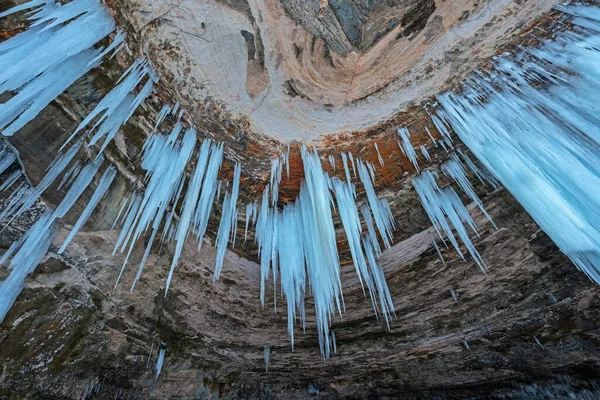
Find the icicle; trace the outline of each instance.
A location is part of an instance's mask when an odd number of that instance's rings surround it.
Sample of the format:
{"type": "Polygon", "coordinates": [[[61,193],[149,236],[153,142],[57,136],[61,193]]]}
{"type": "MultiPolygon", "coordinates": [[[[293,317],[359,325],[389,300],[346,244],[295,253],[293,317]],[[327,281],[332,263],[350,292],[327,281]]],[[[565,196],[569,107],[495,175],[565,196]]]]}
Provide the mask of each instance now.
{"type": "Polygon", "coordinates": [[[538,339],[535,335],[533,336],[536,343],[542,350],[545,350],[545,348],[538,339]]]}
{"type": "MultiPolygon", "coordinates": [[[[122,34],[116,36],[113,44],[106,49],[92,47],[115,29],[116,25],[107,8],[97,0],[76,0],[63,6],[48,2],[31,2],[24,7],[43,6],[37,13],[32,14],[29,18],[34,21],[29,29],[0,44],[0,93],[8,91],[19,91],[16,95],[0,106],[0,128],[5,136],[11,136],[31,120],[54,99],[80,77],[99,64],[104,55],[122,42],[124,37],[122,34]]],[[[18,6],[4,13],[4,16],[22,8],[18,6]]]]}
{"type": "Polygon", "coordinates": [[[407,128],[400,128],[396,131],[400,137],[399,147],[405,155],[411,162],[414,166],[417,171],[421,170],[419,167],[416,153],[410,141],[410,134],[407,128]]]}
{"type": "Polygon", "coordinates": [[[217,186],[217,190],[216,201],[219,201],[220,197],[221,189],[222,185],[222,181],[220,180],[219,180],[217,186]]]}
{"type": "Polygon", "coordinates": [[[77,233],[87,221],[91,214],[108,190],[114,179],[116,177],[117,171],[114,166],[110,166],[103,174],[94,193],[65,241],[57,253],[62,254],[68,245],[74,238],[77,233]]]}
{"type": "Polygon", "coordinates": [[[167,344],[163,341],[160,346],[160,350],[158,356],[156,366],[156,372],[155,381],[157,381],[161,373],[166,353],[166,348],[167,344]]]}
{"type": "Polygon", "coordinates": [[[333,346],[334,355],[335,354],[337,354],[337,349],[336,338],[335,331],[333,331],[332,330],[331,335],[333,346]]]}
{"type": "Polygon", "coordinates": [[[244,241],[247,241],[248,231],[249,226],[251,219],[252,221],[256,212],[256,204],[254,203],[248,203],[246,206],[245,220],[245,224],[244,241]]]}
{"type": "Polygon", "coordinates": [[[357,175],[357,171],[356,170],[354,158],[352,153],[349,152],[348,154],[353,170],[354,177],[358,176],[357,175]]]}
{"type": "Polygon", "coordinates": [[[464,339],[463,342],[464,347],[470,352],[471,350],[469,345],[466,339],[464,339]]]}
{"type": "MultiPolygon", "coordinates": [[[[234,170],[234,174],[232,192],[226,194],[223,203],[223,211],[219,228],[217,235],[217,256],[214,276],[214,280],[218,280],[220,275],[228,241],[231,236],[233,236],[236,228],[237,220],[237,201],[239,190],[241,167],[239,163],[236,163],[234,170]]],[[[235,239],[231,240],[233,244],[235,239]]]]}
{"type": "Polygon", "coordinates": [[[209,155],[212,144],[210,139],[205,139],[199,151],[195,169],[189,182],[176,234],[176,246],[169,273],[167,280],[166,290],[168,290],[172,278],[173,272],[178,262],[186,240],[187,240],[191,225],[193,224],[193,218],[198,206],[198,202],[201,194],[201,185],[207,169],[209,161],[209,155]]]}
{"type": "Polygon", "coordinates": [[[4,221],[8,216],[13,218],[9,221],[7,225],[11,223],[16,218],[33,205],[45,191],[63,171],[73,159],[80,147],[81,142],[76,142],[66,153],[58,155],[53,162],[44,177],[36,187],[27,188],[20,196],[14,198],[5,208],[0,215],[0,221],[4,221]]]}
{"type": "Polygon", "coordinates": [[[450,288],[449,291],[455,303],[459,302],[457,300],[457,296],[454,289],[452,288],[450,288]]]}
{"type": "Polygon", "coordinates": [[[16,161],[17,158],[15,154],[6,147],[4,147],[0,152],[0,174],[1,174],[16,161]]]}
{"type": "Polygon", "coordinates": [[[451,177],[460,187],[463,191],[477,206],[492,224],[496,228],[497,228],[491,217],[484,208],[483,204],[475,192],[473,187],[467,177],[463,166],[454,152],[449,159],[440,166],[443,173],[451,177]]]}
{"type": "Polygon", "coordinates": [[[283,163],[282,159],[278,157],[278,158],[271,160],[271,171],[270,175],[269,186],[271,189],[271,200],[272,198],[271,205],[273,206],[277,203],[278,199],[279,186],[282,176],[283,167],[283,163]]]}
{"type": "Polygon", "coordinates": [[[347,154],[342,152],[341,154],[343,162],[344,169],[346,177],[347,183],[350,184],[351,182],[350,174],[347,161],[348,161],[347,154]]]}
{"type": "MultiPolygon", "coordinates": [[[[600,217],[597,211],[600,207],[597,189],[600,185],[600,121],[597,111],[600,71],[598,67],[600,35],[594,31],[577,28],[576,32],[562,32],[557,34],[553,41],[546,41],[538,48],[529,49],[515,57],[501,57],[496,60],[495,69],[475,76],[466,82],[460,95],[449,93],[439,96],[440,108],[438,112],[485,167],[493,173],[571,260],[594,281],[600,284],[600,217]]],[[[578,9],[566,8],[573,10],[590,10],[585,17],[592,19],[597,8],[577,5],[578,9]]]]}
{"type": "Polygon", "coordinates": [[[115,246],[115,252],[118,248],[122,253],[129,242],[129,248],[115,285],[115,289],[121,277],[130,255],[137,240],[147,229],[152,228],[151,240],[149,240],[144,256],[139,266],[134,284],[142,273],[148,254],[158,230],[163,221],[167,207],[176,205],[185,174],[185,167],[190,158],[196,144],[196,133],[194,129],[187,130],[180,141],[176,139],[181,131],[181,126],[177,123],[170,135],[156,135],[149,138],[142,157],[142,168],[147,171],[148,182],[144,195],[135,199],[134,205],[129,211],[122,231],[115,246]]]}
{"type": "Polygon", "coordinates": [[[290,171],[290,164],[289,159],[290,151],[290,147],[289,142],[287,146],[287,151],[284,153],[282,163],[285,165],[286,169],[286,175],[287,179],[289,179],[290,171]]]}
{"type": "Polygon", "coordinates": [[[441,239],[444,232],[459,254],[464,259],[460,247],[453,234],[452,227],[454,228],[481,270],[485,273],[486,265],[471,241],[463,224],[467,224],[477,233],[476,226],[470,215],[453,188],[449,187],[442,189],[438,187],[434,174],[430,171],[426,170],[412,179],[412,183],[420,197],[423,206],[441,239]],[[447,222],[450,221],[451,225],[447,222]]]}
{"type": "Polygon", "coordinates": [[[333,155],[329,155],[328,158],[329,162],[332,167],[335,173],[336,169],[336,166],[335,159],[333,155]]]}
{"type": "Polygon", "coordinates": [[[173,108],[169,105],[165,104],[161,109],[158,115],[157,116],[155,124],[153,131],[157,131],[158,127],[164,120],[169,114],[173,108]]]}
{"type": "Polygon", "coordinates": [[[365,165],[362,161],[357,161],[359,175],[365,189],[370,207],[373,214],[375,223],[386,248],[391,247],[393,236],[392,237],[393,221],[393,217],[389,211],[389,209],[382,205],[376,194],[375,190],[373,186],[372,176],[365,165]]]}
{"type": "Polygon", "coordinates": [[[436,241],[435,237],[431,236],[430,235],[430,240],[438,255],[444,266],[444,267],[448,267],[447,266],[439,248],[436,241]]]}
{"type": "Polygon", "coordinates": [[[76,161],[71,167],[63,176],[59,185],[57,189],[60,190],[65,184],[68,186],[70,185],[71,181],[75,179],[75,178],[78,174],[81,167],[80,162],[76,161]]]}
{"type": "Polygon", "coordinates": [[[194,218],[194,232],[196,233],[198,244],[198,251],[200,251],[208,223],[209,218],[212,208],[216,191],[217,183],[217,176],[222,163],[223,149],[222,143],[211,147],[211,154],[205,177],[201,194],[194,218]]]}
{"type": "Polygon", "coordinates": [[[154,340],[151,345],[151,347],[147,361],[146,368],[149,368],[151,358],[153,353],[154,347],[154,340]]]}
{"type": "Polygon", "coordinates": [[[1,265],[16,251],[17,251],[10,263],[9,267],[10,273],[0,286],[0,322],[4,319],[7,313],[24,287],[26,276],[33,272],[47,252],[49,248],[56,231],[51,225],[51,213],[47,210],[32,227],[24,234],[22,238],[12,244],[0,261],[1,265]]]}
{"type": "Polygon", "coordinates": [[[369,241],[363,244],[365,248],[366,257],[361,247],[361,224],[359,214],[355,202],[355,194],[354,185],[342,182],[335,177],[332,182],[340,217],[347,237],[354,265],[358,276],[364,291],[364,285],[367,286],[374,310],[377,312],[377,308],[374,302],[376,293],[378,294],[381,306],[381,310],[389,326],[390,313],[394,311],[393,305],[387,284],[384,279],[380,264],[376,260],[378,254],[369,241]]]}
{"type": "Polygon", "coordinates": [[[460,155],[463,162],[469,169],[478,179],[482,183],[488,182],[494,189],[500,188],[501,184],[485,166],[478,167],[464,152],[458,149],[458,154],[460,155]]]}
{"type": "Polygon", "coordinates": [[[424,157],[427,161],[431,161],[432,160],[430,155],[427,149],[424,145],[420,145],[420,150],[424,157]]]}
{"type": "Polygon", "coordinates": [[[378,156],[378,160],[381,166],[384,166],[384,161],[380,153],[377,143],[374,142],[374,146],[376,150],[378,156]]]}
{"type": "Polygon", "coordinates": [[[264,348],[264,352],[265,368],[265,372],[268,372],[269,365],[270,351],[270,347],[267,345],[265,345],[264,348]]]}
{"type": "Polygon", "coordinates": [[[154,83],[158,80],[155,73],[149,64],[147,60],[138,59],[122,76],[117,86],[111,90],[79,125],[75,131],[67,141],[66,144],[93,121],[96,117],[100,118],[89,130],[95,132],[91,138],[88,147],[95,144],[104,137],[104,141],[99,151],[101,153],[115,136],[119,128],[132,116],[135,111],[141,104],[152,92],[154,83]],[[149,77],[137,96],[132,93],[137,86],[145,77],[149,77]]]}

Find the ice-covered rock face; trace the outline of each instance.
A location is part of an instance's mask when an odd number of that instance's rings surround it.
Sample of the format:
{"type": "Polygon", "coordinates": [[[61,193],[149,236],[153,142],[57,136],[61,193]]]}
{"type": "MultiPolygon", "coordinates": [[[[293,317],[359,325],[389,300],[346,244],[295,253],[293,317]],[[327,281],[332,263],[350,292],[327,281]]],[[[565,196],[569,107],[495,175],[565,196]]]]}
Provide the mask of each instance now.
{"type": "Polygon", "coordinates": [[[234,117],[248,119],[252,131],[285,141],[319,139],[324,135],[361,130],[375,126],[407,107],[437,93],[450,81],[469,71],[479,60],[491,56],[502,43],[551,7],[553,0],[534,0],[526,2],[503,0],[478,1],[354,0],[139,0],[121,0],[116,8],[119,18],[130,23],[139,42],[139,50],[150,58],[190,111],[201,112],[208,100],[223,104],[234,117]]]}

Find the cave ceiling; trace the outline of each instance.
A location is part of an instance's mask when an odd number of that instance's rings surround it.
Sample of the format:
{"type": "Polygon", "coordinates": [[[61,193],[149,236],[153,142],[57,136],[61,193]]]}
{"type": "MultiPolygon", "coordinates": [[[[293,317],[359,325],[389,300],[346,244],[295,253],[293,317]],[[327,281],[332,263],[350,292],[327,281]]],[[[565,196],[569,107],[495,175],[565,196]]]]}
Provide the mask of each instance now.
{"type": "Polygon", "coordinates": [[[8,0],[0,5],[0,15],[13,7],[27,7],[0,18],[0,255],[4,264],[0,271],[0,364],[0,398],[126,399],[478,398],[597,398],[600,372],[600,263],[596,184],[600,182],[600,120],[596,117],[600,16],[597,5],[541,0],[108,0],[8,0]],[[71,50],[81,42],[71,35],[47,50],[35,17],[51,32],[90,17],[81,38],[97,35],[86,48],[71,50]],[[84,4],[64,20],[42,18],[74,4],[84,4]],[[48,60],[59,52],[63,74],[48,60]],[[59,91],[62,77],[72,74],[72,82],[59,91]],[[52,84],[34,86],[49,75],[52,84]],[[32,267],[23,273],[19,263],[32,267]]]}

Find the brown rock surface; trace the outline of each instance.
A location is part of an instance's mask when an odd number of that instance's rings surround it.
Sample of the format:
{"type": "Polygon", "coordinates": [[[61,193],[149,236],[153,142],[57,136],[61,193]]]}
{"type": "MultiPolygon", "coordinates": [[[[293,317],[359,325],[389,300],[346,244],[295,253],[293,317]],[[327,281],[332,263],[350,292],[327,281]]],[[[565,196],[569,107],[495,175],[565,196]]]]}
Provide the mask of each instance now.
{"type": "MultiPolygon", "coordinates": [[[[575,268],[506,191],[476,187],[499,231],[474,211],[482,236],[474,242],[490,269],[484,276],[468,256],[465,262],[452,250],[443,250],[445,267],[429,244],[430,224],[409,181],[414,169],[397,147],[395,129],[402,124],[412,127],[414,144],[427,146],[434,157],[429,169],[444,160],[445,153],[435,151],[423,127],[430,126],[420,104],[495,52],[554,4],[546,0],[512,1],[318,0],[113,0],[108,2],[127,31],[134,55],[148,55],[163,77],[158,92],[122,130],[117,144],[106,151],[122,174],[81,234],[61,257],[55,253],[86,201],[80,201],[66,219],[49,255],[28,280],[27,286],[0,327],[0,398],[148,398],[430,398],[543,398],[574,393],[580,397],[597,394],[600,309],[597,287],[575,268]],[[352,265],[343,264],[345,313],[331,322],[337,338],[337,354],[329,360],[320,359],[311,298],[307,299],[307,333],[297,329],[294,352],[286,335],[287,315],[279,298],[277,314],[273,312],[273,291],[268,292],[265,310],[259,304],[259,270],[254,242],[236,245],[236,253],[228,252],[220,281],[213,283],[215,219],[199,255],[189,240],[167,298],[163,289],[174,249],[156,244],[134,293],[128,291],[145,243],[139,243],[117,291],[112,292],[123,258],[110,256],[119,231],[108,231],[125,193],[142,184],[136,157],[161,102],[181,98],[201,135],[226,141],[226,161],[221,178],[232,177],[231,161],[243,162],[242,202],[258,199],[267,178],[269,159],[282,151],[285,140],[316,140],[322,156],[336,155],[340,174],[339,151],[351,151],[360,158],[377,162],[373,142],[378,144],[386,164],[376,175],[377,194],[388,198],[396,220],[395,246],[385,252],[382,261],[397,312],[389,331],[375,316],[370,300],[364,297],[352,265]],[[155,381],[154,361],[159,342],[167,342],[166,360],[160,380],[155,381]],[[271,346],[269,372],[265,372],[263,346],[271,346]],[[449,289],[455,290],[458,302],[454,303],[449,289]]],[[[34,185],[40,180],[59,147],[80,120],[110,88],[129,60],[124,56],[81,79],[12,140],[34,185]]],[[[304,177],[296,144],[292,145],[291,178],[282,180],[280,202],[293,201],[304,177]]],[[[6,249],[32,222],[42,205],[0,234],[0,249],[6,249]]],[[[0,30],[0,41],[25,27],[16,18],[0,30]]],[[[51,189],[42,200],[55,206],[65,193],[51,189]]],[[[350,259],[339,228],[339,245],[342,261],[350,259]]]]}

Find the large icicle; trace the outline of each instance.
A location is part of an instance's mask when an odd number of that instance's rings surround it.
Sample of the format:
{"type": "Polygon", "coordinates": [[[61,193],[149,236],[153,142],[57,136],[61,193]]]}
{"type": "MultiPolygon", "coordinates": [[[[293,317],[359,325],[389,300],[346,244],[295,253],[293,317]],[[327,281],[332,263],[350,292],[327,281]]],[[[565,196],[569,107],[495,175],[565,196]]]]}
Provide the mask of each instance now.
{"type": "Polygon", "coordinates": [[[220,224],[217,236],[217,257],[214,275],[214,279],[218,280],[221,270],[229,239],[234,243],[235,239],[235,233],[237,222],[237,201],[239,190],[241,167],[239,163],[235,164],[232,192],[226,194],[223,203],[223,210],[220,224]]]}
{"type": "Polygon", "coordinates": [[[439,236],[443,240],[442,231],[446,235],[461,257],[465,259],[452,230],[454,228],[481,270],[485,273],[486,265],[470,239],[464,224],[470,226],[477,235],[477,230],[475,224],[466,208],[452,187],[441,189],[436,182],[437,175],[431,171],[425,170],[419,175],[413,178],[412,183],[420,197],[423,206],[434,226],[439,236]]]}
{"type": "Polygon", "coordinates": [[[62,254],[66,248],[86,222],[100,201],[105,195],[117,174],[117,170],[113,165],[106,169],[106,170],[101,178],[95,191],[79,218],[75,225],[62,245],[57,254],[62,254]]]}
{"type": "Polygon", "coordinates": [[[24,287],[25,277],[32,272],[33,272],[47,252],[49,248],[56,231],[51,225],[51,213],[48,209],[39,219],[23,236],[20,240],[14,242],[1,259],[0,264],[3,264],[16,250],[17,252],[11,261],[9,267],[11,271],[9,275],[0,285],[0,322],[4,319],[7,313],[14,303],[17,297],[24,287]]]}
{"type": "MultiPolygon", "coordinates": [[[[347,236],[356,270],[361,281],[367,288],[377,313],[376,297],[379,296],[380,310],[388,322],[393,308],[391,297],[380,265],[377,260],[381,252],[373,226],[374,244],[370,239],[363,245],[361,222],[355,202],[355,189],[350,180],[347,154],[341,153],[346,175],[346,182],[330,177],[323,171],[318,154],[303,147],[301,151],[305,174],[305,181],[295,202],[287,204],[280,210],[271,206],[269,184],[263,193],[263,199],[256,226],[256,235],[261,263],[261,301],[264,305],[265,283],[272,269],[275,288],[279,270],[282,294],[287,303],[288,321],[288,331],[293,347],[295,322],[298,318],[305,325],[304,303],[306,286],[310,287],[313,294],[317,328],[322,357],[330,357],[333,337],[329,334],[329,322],[337,311],[341,314],[343,306],[340,277],[340,267],[332,209],[335,203],[330,190],[335,192],[338,211],[347,236]]],[[[390,226],[389,205],[375,196],[372,200],[383,230],[390,226]]],[[[372,188],[373,168],[359,161],[359,169],[372,188]]]]}
{"type": "Polygon", "coordinates": [[[142,272],[154,239],[164,219],[167,207],[176,206],[185,177],[185,167],[191,156],[196,142],[196,131],[192,129],[186,130],[181,140],[177,139],[182,130],[179,122],[173,129],[170,135],[155,135],[150,137],[144,150],[142,166],[147,172],[148,184],[142,197],[137,199],[127,215],[124,227],[114,249],[123,252],[129,242],[129,249],[117,281],[118,284],[132,250],[139,237],[150,228],[153,230],[144,255],[133,283],[135,285],[142,272]]]}
{"type": "Polygon", "coordinates": [[[366,164],[360,160],[357,160],[359,175],[365,189],[370,207],[374,217],[375,223],[386,248],[391,247],[392,239],[393,239],[392,232],[394,225],[393,217],[387,204],[387,202],[383,202],[379,199],[377,197],[373,184],[373,175],[366,164]]]}
{"type": "MultiPolygon", "coordinates": [[[[339,213],[346,235],[351,252],[354,265],[361,283],[367,286],[371,300],[374,302],[376,293],[379,295],[381,310],[389,326],[390,315],[394,310],[393,303],[380,265],[377,259],[379,254],[369,239],[361,238],[362,229],[358,210],[355,201],[355,192],[353,184],[345,183],[336,178],[332,178],[332,184],[335,195],[339,213]],[[366,250],[364,254],[361,246],[361,242],[366,250]]],[[[376,312],[378,311],[375,302],[373,305],[376,312]]]]}
{"type": "Polygon", "coordinates": [[[79,125],[75,131],[67,141],[68,142],[91,123],[94,119],[98,118],[97,122],[89,130],[94,133],[89,142],[89,146],[96,144],[100,139],[104,138],[104,142],[101,146],[99,153],[100,154],[115,136],[119,128],[132,116],[135,111],[152,92],[154,84],[158,79],[154,71],[146,59],[138,59],[123,75],[120,79],[119,84],[108,93],[79,125]],[[134,90],[147,76],[147,80],[137,95],[132,94],[134,90]]]}
{"type": "Polygon", "coordinates": [[[37,186],[25,189],[20,195],[13,197],[13,199],[0,214],[0,223],[11,217],[9,223],[31,207],[56,179],[72,161],[80,148],[81,142],[76,142],[66,153],[60,153],[51,164],[48,169],[46,174],[37,186]]]}
{"type": "Polygon", "coordinates": [[[99,0],[75,0],[65,5],[59,3],[34,1],[7,11],[5,15],[21,9],[39,6],[38,11],[31,14],[30,19],[34,21],[29,29],[0,44],[0,94],[9,91],[17,91],[16,95],[0,106],[0,128],[5,136],[11,136],[33,118],[54,99],[80,77],[93,68],[99,65],[104,55],[118,47],[124,41],[124,35],[120,32],[107,49],[92,47],[117,28],[108,10],[99,0]]]}
{"type": "MultiPolygon", "coordinates": [[[[591,278],[600,284],[600,199],[598,195],[600,184],[600,119],[597,112],[600,87],[600,32],[578,28],[574,32],[560,32],[553,41],[546,41],[541,47],[523,52],[513,57],[501,57],[496,61],[494,70],[474,76],[466,82],[460,95],[448,93],[437,98],[441,106],[438,112],[482,163],[493,173],[573,262],[591,278]]],[[[600,23],[600,16],[597,7],[578,5],[564,9],[593,24],[600,23]]]]}
{"type": "Polygon", "coordinates": [[[496,226],[487,212],[484,207],[483,204],[477,195],[465,172],[464,167],[455,153],[452,153],[449,159],[440,166],[443,173],[451,177],[477,206],[493,225],[496,226]]]}

